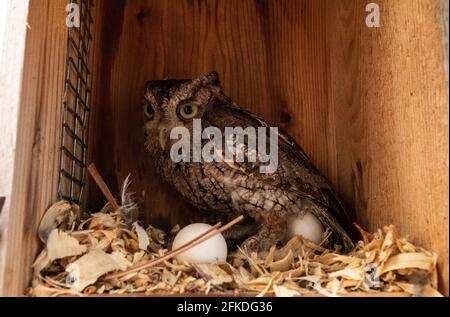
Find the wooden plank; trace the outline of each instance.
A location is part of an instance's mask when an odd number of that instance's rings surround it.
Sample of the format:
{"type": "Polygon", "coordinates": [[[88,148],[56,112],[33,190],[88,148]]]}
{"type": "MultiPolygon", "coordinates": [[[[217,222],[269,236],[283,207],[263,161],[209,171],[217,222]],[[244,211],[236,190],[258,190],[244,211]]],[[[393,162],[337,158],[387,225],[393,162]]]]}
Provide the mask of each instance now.
{"type": "MultiPolygon", "coordinates": [[[[127,174],[132,173],[134,190],[138,193],[145,191],[145,219],[155,225],[167,228],[177,223],[184,224],[195,219],[192,208],[174,197],[174,193],[154,175],[151,159],[143,148],[141,101],[145,82],[151,79],[173,78],[192,78],[202,73],[217,70],[220,74],[225,92],[241,105],[286,129],[297,138],[320,169],[333,180],[337,176],[333,129],[327,100],[327,44],[326,13],[327,1],[290,0],[286,1],[216,1],[138,0],[134,1],[117,1],[115,6],[105,6],[103,18],[102,45],[102,56],[97,83],[97,94],[93,101],[92,159],[111,190],[116,193],[127,174]]],[[[96,211],[105,201],[94,185],[90,184],[90,208],[96,211]]]]}
{"type": "MultiPolygon", "coordinates": [[[[14,79],[21,85],[20,104],[19,108],[13,176],[13,186],[8,216],[6,239],[4,254],[3,280],[0,286],[3,295],[21,295],[30,280],[31,266],[39,247],[36,231],[40,218],[49,205],[56,197],[59,160],[61,105],[62,101],[67,39],[67,29],[65,23],[65,0],[34,0],[29,3],[28,27],[26,35],[26,41],[22,81],[19,77],[14,79]]],[[[19,63],[16,67],[21,67],[19,63]]]]}
{"type": "Polygon", "coordinates": [[[25,45],[26,22],[28,11],[28,1],[19,1],[10,0],[2,2],[0,25],[1,38],[0,49],[0,109],[1,113],[0,120],[0,134],[2,137],[0,144],[0,196],[4,197],[2,209],[0,216],[0,297],[2,294],[2,287],[4,279],[5,252],[8,217],[10,209],[10,204],[12,188],[15,153],[16,141],[17,121],[19,109],[20,89],[21,88],[20,81],[22,74],[22,66],[24,57],[25,45]]]}
{"type": "Polygon", "coordinates": [[[400,228],[402,234],[409,234],[415,243],[439,253],[440,290],[448,296],[448,92],[448,84],[445,77],[440,29],[436,17],[436,0],[378,1],[381,11],[381,28],[369,28],[365,27],[365,1],[350,1],[333,1],[328,9],[329,17],[329,51],[330,71],[329,94],[335,117],[338,182],[340,191],[348,204],[354,207],[360,224],[372,231],[386,224],[394,224],[400,228]]]}

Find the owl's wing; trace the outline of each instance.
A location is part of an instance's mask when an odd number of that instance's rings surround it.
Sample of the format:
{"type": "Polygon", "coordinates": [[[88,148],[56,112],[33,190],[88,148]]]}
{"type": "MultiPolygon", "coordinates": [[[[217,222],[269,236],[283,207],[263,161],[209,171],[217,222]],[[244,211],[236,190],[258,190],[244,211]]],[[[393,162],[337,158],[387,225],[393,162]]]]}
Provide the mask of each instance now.
{"type": "MultiPolygon", "coordinates": [[[[326,178],[322,176],[304,151],[297,143],[294,139],[281,129],[278,129],[278,145],[279,163],[277,171],[273,174],[258,174],[260,180],[287,190],[296,192],[299,196],[308,198],[316,204],[326,210],[345,231],[352,237],[356,237],[355,229],[349,216],[342,204],[336,196],[331,185],[326,178]]],[[[256,127],[271,127],[266,121],[252,113],[245,110],[231,103],[226,104],[216,114],[221,122],[222,126],[240,126],[244,128],[249,126],[256,127]]],[[[255,169],[264,164],[258,163],[249,163],[247,159],[241,163],[232,163],[237,165],[240,171],[248,175],[255,173],[255,169]]],[[[327,223],[333,220],[328,219],[327,223]]],[[[324,218],[323,214],[320,218],[324,218]]]]}

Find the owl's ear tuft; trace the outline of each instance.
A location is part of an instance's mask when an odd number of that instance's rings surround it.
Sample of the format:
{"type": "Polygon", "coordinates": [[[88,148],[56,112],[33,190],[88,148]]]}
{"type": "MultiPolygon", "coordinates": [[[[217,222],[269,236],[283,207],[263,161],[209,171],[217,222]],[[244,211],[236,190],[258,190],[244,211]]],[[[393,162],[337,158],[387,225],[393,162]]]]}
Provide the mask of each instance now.
{"type": "Polygon", "coordinates": [[[218,72],[214,71],[200,77],[201,80],[204,85],[220,85],[220,81],[218,72]]]}
{"type": "Polygon", "coordinates": [[[156,85],[156,81],[152,80],[146,83],[144,87],[144,91],[147,93],[151,93],[156,85]]]}

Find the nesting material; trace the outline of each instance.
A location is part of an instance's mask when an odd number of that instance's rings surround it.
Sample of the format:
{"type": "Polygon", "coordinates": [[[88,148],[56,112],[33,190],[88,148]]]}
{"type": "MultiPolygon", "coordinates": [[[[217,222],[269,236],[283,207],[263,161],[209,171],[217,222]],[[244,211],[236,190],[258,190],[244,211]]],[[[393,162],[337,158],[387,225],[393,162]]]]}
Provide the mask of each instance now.
{"type": "Polygon", "coordinates": [[[43,235],[46,244],[33,265],[34,275],[28,294],[34,296],[65,296],[103,294],[188,294],[192,293],[209,294],[223,293],[232,295],[238,293],[261,296],[298,296],[314,294],[329,296],[358,294],[368,296],[380,294],[392,294],[410,296],[441,296],[437,289],[436,254],[414,245],[406,238],[398,236],[395,226],[387,226],[373,234],[363,232],[364,238],[349,255],[340,254],[338,250],[332,251],[296,236],[280,248],[272,247],[266,255],[246,254],[239,250],[225,262],[213,264],[192,264],[179,262],[174,258],[154,266],[114,278],[113,273],[122,272],[167,254],[170,247],[169,242],[177,232],[178,227],[167,234],[151,226],[145,230],[137,223],[127,225],[120,210],[113,210],[109,204],[100,212],[80,221],[77,207],[64,202],[59,202],[50,208],[43,224],[51,223],[51,230],[46,228],[38,231],[50,233],[43,235]],[[61,217],[57,221],[51,217],[61,217]]]}
{"type": "Polygon", "coordinates": [[[181,262],[176,256],[227,230],[242,220],[242,215],[223,226],[219,222],[192,240],[171,251],[171,242],[181,229],[177,224],[168,234],[152,226],[145,229],[134,219],[138,208],[133,195],[127,192],[130,181],[128,176],[122,189],[120,206],[92,164],[88,169],[108,200],[108,204],[100,211],[84,219],[80,216],[79,207],[62,200],[51,206],[41,221],[38,234],[45,246],[33,264],[33,282],[27,293],[32,296],[67,296],[145,294],[196,294],[276,296],[286,297],[320,295],[329,296],[356,295],[365,296],[388,296],[392,294],[399,296],[442,296],[437,290],[436,254],[414,245],[405,238],[399,237],[397,229],[391,225],[371,235],[360,228],[363,238],[350,254],[341,254],[339,245],[334,251],[296,235],[280,248],[274,246],[264,254],[247,254],[238,248],[226,261],[199,264],[181,262]]]}

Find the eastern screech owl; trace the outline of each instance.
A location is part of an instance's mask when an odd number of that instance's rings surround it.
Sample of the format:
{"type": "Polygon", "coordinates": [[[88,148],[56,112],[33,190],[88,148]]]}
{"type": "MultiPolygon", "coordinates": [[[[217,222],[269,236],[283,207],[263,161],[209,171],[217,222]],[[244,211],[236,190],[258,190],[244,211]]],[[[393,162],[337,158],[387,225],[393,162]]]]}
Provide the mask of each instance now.
{"type": "Polygon", "coordinates": [[[268,123],[255,115],[239,107],[222,92],[217,73],[214,72],[191,80],[161,80],[148,82],[145,88],[143,113],[145,120],[146,148],[151,154],[158,172],[182,197],[209,217],[209,222],[225,221],[242,214],[247,218],[243,223],[232,228],[225,238],[234,242],[243,241],[241,247],[248,251],[260,251],[267,250],[283,238],[287,228],[287,221],[290,216],[303,214],[309,212],[316,216],[324,226],[333,232],[331,242],[340,243],[347,252],[353,248],[352,236],[354,229],[347,213],[335,195],[329,183],[318,171],[298,144],[289,136],[280,130],[278,134],[278,167],[274,173],[259,173],[257,167],[259,163],[243,162],[174,162],[170,156],[171,145],[176,141],[169,138],[171,128],[183,126],[192,132],[194,118],[201,119],[202,127],[217,127],[223,131],[227,127],[269,127],[268,123]]]}

